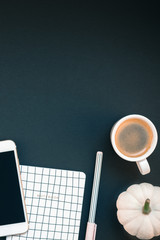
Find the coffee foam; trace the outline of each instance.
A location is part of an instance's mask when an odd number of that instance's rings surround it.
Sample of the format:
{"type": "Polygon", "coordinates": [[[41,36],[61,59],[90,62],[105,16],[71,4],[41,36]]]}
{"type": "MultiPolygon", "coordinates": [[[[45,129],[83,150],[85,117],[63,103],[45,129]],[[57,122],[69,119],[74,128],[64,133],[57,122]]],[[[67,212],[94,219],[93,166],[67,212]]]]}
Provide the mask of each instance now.
{"type": "Polygon", "coordinates": [[[115,137],[115,143],[119,151],[124,155],[128,157],[138,157],[143,155],[148,151],[151,146],[153,138],[153,133],[151,128],[148,124],[148,123],[143,120],[136,118],[130,118],[132,119],[128,119],[121,123],[116,132],[115,137]]]}

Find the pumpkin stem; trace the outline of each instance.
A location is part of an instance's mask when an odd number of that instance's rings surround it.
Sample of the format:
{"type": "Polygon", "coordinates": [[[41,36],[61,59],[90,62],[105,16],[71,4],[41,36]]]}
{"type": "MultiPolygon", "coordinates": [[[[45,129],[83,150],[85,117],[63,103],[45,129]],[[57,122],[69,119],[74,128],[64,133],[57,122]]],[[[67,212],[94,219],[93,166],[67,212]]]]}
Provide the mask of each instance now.
{"type": "Polygon", "coordinates": [[[143,214],[149,214],[151,212],[150,203],[150,199],[146,199],[146,201],[145,202],[142,210],[143,214]]]}

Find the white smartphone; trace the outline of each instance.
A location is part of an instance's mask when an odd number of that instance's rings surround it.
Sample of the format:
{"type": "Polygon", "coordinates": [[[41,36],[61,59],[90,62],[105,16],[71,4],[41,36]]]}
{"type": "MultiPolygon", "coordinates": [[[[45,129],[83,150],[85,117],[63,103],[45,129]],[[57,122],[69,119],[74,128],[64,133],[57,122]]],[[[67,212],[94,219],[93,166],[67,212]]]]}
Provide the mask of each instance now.
{"type": "Polygon", "coordinates": [[[9,139],[5,141],[0,141],[0,237],[5,236],[24,233],[28,230],[28,222],[26,210],[24,197],[20,173],[19,162],[15,143],[9,139]]]}

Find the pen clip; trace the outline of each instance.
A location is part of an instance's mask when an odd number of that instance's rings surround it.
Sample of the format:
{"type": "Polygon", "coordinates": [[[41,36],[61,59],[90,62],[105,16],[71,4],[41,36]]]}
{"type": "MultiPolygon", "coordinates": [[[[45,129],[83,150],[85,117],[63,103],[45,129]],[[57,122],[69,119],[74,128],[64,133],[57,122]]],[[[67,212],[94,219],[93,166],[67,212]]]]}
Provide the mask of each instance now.
{"type": "Polygon", "coordinates": [[[86,233],[85,240],[95,240],[96,236],[96,232],[97,226],[95,223],[92,223],[88,222],[87,224],[87,228],[86,233]]]}

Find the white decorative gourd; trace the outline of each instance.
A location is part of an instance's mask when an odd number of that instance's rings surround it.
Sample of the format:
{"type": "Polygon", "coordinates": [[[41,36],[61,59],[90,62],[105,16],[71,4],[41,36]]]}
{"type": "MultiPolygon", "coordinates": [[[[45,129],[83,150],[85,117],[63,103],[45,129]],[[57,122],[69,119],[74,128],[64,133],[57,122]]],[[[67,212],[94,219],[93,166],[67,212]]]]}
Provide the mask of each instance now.
{"type": "Polygon", "coordinates": [[[139,184],[135,184],[130,186],[126,191],[121,193],[118,198],[116,203],[117,207],[117,216],[119,221],[123,226],[124,228],[128,233],[137,237],[140,239],[150,239],[156,236],[160,235],[160,187],[154,186],[152,184],[146,183],[143,183],[139,184]]]}

